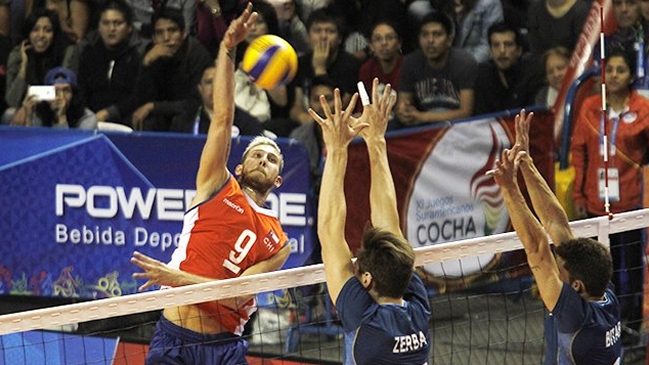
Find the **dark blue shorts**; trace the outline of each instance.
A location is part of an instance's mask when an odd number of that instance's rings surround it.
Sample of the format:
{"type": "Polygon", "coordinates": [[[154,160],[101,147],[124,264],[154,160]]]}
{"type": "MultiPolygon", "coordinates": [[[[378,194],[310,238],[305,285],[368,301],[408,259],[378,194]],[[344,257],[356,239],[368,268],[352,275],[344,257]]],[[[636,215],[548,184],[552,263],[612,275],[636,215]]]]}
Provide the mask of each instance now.
{"type": "Polygon", "coordinates": [[[177,326],[162,316],[156,326],[146,359],[146,365],[186,365],[190,364],[211,365],[248,365],[245,358],[249,345],[242,337],[231,333],[209,334],[202,334],[177,326]]]}

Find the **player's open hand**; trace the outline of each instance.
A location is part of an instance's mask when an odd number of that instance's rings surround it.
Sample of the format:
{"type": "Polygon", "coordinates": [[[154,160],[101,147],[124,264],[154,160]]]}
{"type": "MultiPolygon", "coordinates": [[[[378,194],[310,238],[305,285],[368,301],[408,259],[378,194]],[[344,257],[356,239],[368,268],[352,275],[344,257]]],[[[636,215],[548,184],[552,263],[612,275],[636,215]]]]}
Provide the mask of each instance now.
{"type": "Polygon", "coordinates": [[[534,112],[526,113],[525,109],[522,109],[519,114],[516,115],[515,120],[515,127],[516,139],[515,144],[520,145],[520,151],[523,151],[529,153],[529,131],[532,118],[533,120],[534,112]]]}
{"type": "Polygon", "coordinates": [[[223,38],[223,44],[228,50],[232,50],[238,44],[246,38],[250,30],[255,23],[258,16],[257,12],[253,12],[253,8],[251,3],[248,3],[247,7],[240,16],[231,22],[223,38]]]}
{"type": "Polygon", "coordinates": [[[144,271],[145,272],[135,273],[131,276],[136,279],[148,279],[147,282],[138,288],[139,291],[143,291],[155,285],[177,286],[176,282],[181,273],[180,270],[174,269],[163,263],[150,257],[136,251],[134,251],[132,259],[131,257],[130,262],[144,271]]]}
{"type": "Polygon", "coordinates": [[[367,127],[368,124],[360,121],[352,116],[358,96],[357,92],[354,94],[349,104],[345,110],[342,109],[342,103],[340,91],[337,87],[334,91],[334,111],[332,112],[325,97],[321,95],[320,100],[324,114],[324,118],[319,115],[311,108],[308,111],[311,116],[320,126],[322,130],[323,139],[328,150],[346,148],[351,141],[362,129],[367,127]]]}
{"type": "MultiPolygon", "coordinates": [[[[396,102],[396,94],[392,91],[390,83],[386,85],[381,96],[378,92],[379,86],[379,79],[374,77],[372,87],[371,104],[363,100],[363,112],[358,122],[363,123],[367,123],[368,127],[360,130],[359,134],[368,142],[375,140],[384,140],[385,135],[392,110],[396,102]]],[[[360,88],[362,84],[358,83],[360,88]]],[[[361,99],[364,97],[361,93],[361,99]]]]}
{"type": "Polygon", "coordinates": [[[525,154],[526,152],[521,150],[520,145],[516,144],[512,149],[505,149],[502,151],[501,158],[496,160],[494,169],[487,171],[486,175],[492,176],[499,185],[505,188],[516,185],[516,174],[518,167],[518,162],[520,158],[519,154],[525,154]]]}

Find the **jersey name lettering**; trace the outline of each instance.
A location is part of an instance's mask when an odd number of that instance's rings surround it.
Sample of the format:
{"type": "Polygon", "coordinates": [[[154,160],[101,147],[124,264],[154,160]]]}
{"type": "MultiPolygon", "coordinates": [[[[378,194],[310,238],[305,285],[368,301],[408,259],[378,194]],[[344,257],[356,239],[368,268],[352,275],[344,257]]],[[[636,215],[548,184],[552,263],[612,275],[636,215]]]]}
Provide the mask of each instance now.
{"type": "Polygon", "coordinates": [[[612,327],[610,330],[606,331],[606,346],[607,348],[614,345],[620,338],[621,334],[621,324],[619,321],[616,326],[612,327]]]}
{"type": "Polygon", "coordinates": [[[419,331],[418,333],[413,333],[409,335],[399,336],[394,337],[395,343],[393,349],[393,353],[401,353],[413,351],[416,351],[427,345],[427,340],[423,332],[419,331]]]}

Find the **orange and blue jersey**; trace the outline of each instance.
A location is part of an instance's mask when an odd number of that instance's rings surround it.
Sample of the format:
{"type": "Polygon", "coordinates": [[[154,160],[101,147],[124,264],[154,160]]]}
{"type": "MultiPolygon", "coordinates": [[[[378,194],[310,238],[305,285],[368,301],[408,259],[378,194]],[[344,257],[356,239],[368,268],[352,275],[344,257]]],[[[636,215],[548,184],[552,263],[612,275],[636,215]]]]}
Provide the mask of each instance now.
{"type": "MultiPolygon", "coordinates": [[[[205,277],[217,279],[226,279],[239,277],[246,269],[257,263],[269,258],[281,250],[288,240],[275,214],[272,210],[259,206],[243,192],[237,180],[231,176],[222,188],[211,198],[185,212],[183,228],[178,246],[173,254],[169,265],[180,270],[205,277]]],[[[220,305],[215,302],[209,302],[198,304],[203,311],[219,316],[222,325],[234,334],[240,335],[255,307],[255,301],[252,299],[237,311],[220,305]]]]}

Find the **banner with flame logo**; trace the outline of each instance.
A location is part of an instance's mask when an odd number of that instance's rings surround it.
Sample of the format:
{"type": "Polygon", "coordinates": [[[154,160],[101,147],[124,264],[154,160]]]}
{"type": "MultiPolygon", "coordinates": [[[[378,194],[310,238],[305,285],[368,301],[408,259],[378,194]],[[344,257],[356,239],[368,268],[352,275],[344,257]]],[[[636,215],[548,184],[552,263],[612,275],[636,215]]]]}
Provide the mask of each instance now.
{"type": "MultiPolygon", "coordinates": [[[[439,127],[434,125],[390,134],[387,139],[390,164],[397,192],[398,204],[404,233],[414,248],[506,232],[510,229],[509,219],[499,188],[492,178],[485,176],[505,148],[510,148],[514,140],[514,117],[509,113],[503,116],[477,118],[439,127]]],[[[471,283],[491,282],[520,275],[526,271],[520,268],[525,259],[523,252],[510,252],[500,255],[492,254],[449,262],[426,265],[422,270],[426,277],[441,290],[460,289],[471,283]]],[[[347,227],[347,236],[353,251],[359,247],[362,231],[369,219],[369,202],[368,191],[370,180],[367,156],[364,143],[360,142],[351,146],[345,189],[349,207],[347,227]]],[[[539,169],[550,184],[554,187],[553,162],[553,115],[545,111],[537,111],[530,133],[530,152],[539,169]]]]}

